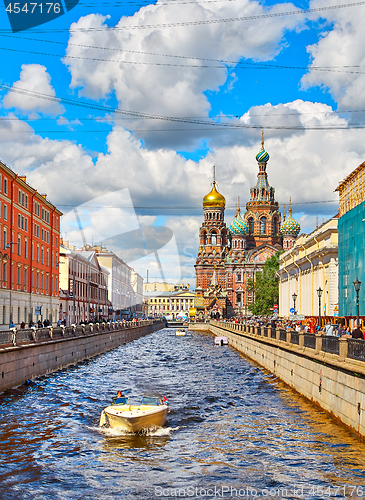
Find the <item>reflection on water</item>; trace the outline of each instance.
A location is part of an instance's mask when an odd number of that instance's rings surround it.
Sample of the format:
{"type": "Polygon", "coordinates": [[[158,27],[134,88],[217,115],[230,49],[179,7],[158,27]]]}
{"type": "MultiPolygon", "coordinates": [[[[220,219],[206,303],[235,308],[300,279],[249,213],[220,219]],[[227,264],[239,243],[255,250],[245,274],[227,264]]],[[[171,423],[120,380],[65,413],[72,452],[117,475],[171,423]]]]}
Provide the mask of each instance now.
{"type": "Polygon", "coordinates": [[[190,333],[185,337],[175,337],[174,331],[165,329],[92,359],[1,395],[0,444],[0,462],[1,500],[44,499],[60,500],[134,498],[139,499],[188,497],[193,498],[213,498],[225,488],[226,498],[234,497],[234,487],[241,497],[251,498],[270,487],[270,498],[363,498],[360,487],[364,484],[365,446],[357,438],[322,411],[306,401],[269,374],[227,346],[214,346],[212,337],[198,333],[190,333]],[[119,389],[128,392],[132,398],[147,394],[167,397],[170,407],[166,428],[142,435],[125,434],[98,427],[100,413],[119,389]]]}

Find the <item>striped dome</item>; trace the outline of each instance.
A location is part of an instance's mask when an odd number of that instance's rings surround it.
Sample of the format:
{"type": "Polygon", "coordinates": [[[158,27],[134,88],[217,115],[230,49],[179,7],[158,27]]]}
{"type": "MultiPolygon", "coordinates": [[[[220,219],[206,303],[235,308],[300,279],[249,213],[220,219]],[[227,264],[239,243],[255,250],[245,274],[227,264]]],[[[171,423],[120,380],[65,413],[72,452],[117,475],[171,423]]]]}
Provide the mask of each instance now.
{"type": "Polygon", "coordinates": [[[292,236],[296,236],[299,234],[300,230],[300,224],[294,220],[290,214],[285,221],[281,224],[280,231],[283,236],[288,235],[292,236]]]}
{"type": "Polygon", "coordinates": [[[258,163],[267,163],[269,159],[270,158],[268,153],[263,149],[256,155],[256,159],[258,163]]]}
{"type": "Polygon", "coordinates": [[[243,219],[240,214],[238,214],[230,225],[229,230],[232,236],[237,235],[246,235],[248,230],[246,223],[243,219]]]}

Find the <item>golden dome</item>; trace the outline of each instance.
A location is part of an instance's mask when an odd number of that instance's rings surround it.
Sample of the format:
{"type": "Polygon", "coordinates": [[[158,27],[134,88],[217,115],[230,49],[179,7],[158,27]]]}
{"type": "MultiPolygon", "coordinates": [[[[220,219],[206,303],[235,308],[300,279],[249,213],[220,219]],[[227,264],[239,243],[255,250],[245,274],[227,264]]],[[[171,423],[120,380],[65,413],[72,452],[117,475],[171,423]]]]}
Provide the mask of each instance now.
{"type": "Polygon", "coordinates": [[[203,207],[225,207],[226,203],[224,196],[219,193],[216,189],[216,183],[217,182],[213,181],[213,187],[210,193],[207,194],[203,199],[203,207]]]}

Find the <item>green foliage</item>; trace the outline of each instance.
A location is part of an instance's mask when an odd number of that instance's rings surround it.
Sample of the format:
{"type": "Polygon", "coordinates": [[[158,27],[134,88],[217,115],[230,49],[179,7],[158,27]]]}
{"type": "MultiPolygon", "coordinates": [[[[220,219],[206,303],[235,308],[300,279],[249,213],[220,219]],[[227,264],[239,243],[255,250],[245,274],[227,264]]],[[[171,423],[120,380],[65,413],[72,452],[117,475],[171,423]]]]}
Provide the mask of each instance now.
{"type": "Polygon", "coordinates": [[[256,281],[248,280],[248,290],[254,292],[254,301],[250,309],[254,315],[270,315],[273,311],[269,308],[273,308],[274,304],[278,302],[279,294],[279,280],[276,274],[279,268],[279,259],[281,252],[277,252],[274,256],[270,257],[265,263],[262,272],[256,273],[256,281]]]}

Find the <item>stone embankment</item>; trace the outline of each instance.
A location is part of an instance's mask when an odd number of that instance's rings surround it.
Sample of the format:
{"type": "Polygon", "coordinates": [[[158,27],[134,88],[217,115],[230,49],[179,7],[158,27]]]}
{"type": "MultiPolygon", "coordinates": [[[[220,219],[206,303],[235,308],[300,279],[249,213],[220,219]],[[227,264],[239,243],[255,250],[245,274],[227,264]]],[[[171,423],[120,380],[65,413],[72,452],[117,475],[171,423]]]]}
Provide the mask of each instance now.
{"type": "Polygon", "coordinates": [[[164,323],[147,320],[141,320],[137,322],[122,322],[51,328],[14,330],[0,332],[0,392],[22,384],[29,380],[66,367],[114,348],[160,329],[164,328],[164,323]]]}
{"type": "Polygon", "coordinates": [[[264,327],[256,327],[234,323],[212,321],[208,324],[189,325],[189,329],[207,331],[218,336],[227,336],[230,345],[265,368],[306,398],[322,408],[359,435],[365,438],[365,341],[346,337],[339,338],[331,336],[314,335],[264,327]]]}

